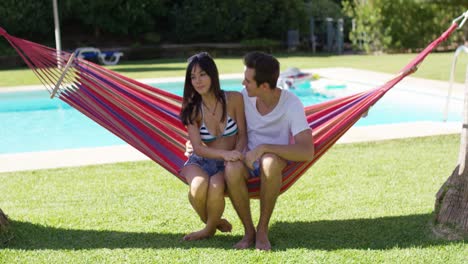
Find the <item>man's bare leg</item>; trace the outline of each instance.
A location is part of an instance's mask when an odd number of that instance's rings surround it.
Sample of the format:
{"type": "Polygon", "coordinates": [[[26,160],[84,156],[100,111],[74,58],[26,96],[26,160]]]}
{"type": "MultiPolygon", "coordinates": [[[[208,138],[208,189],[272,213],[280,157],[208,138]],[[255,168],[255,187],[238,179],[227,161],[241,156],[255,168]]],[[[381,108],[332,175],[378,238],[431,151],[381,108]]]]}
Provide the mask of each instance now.
{"type": "Polygon", "coordinates": [[[253,224],[250,207],[250,203],[247,186],[248,172],[246,168],[242,162],[237,161],[235,162],[227,162],[225,169],[225,177],[227,189],[232,203],[244,227],[245,234],[241,241],[235,244],[233,248],[240,249],[245,249],[250,247],[255,241],[255,228],[253,224]]]}
{"type": "Polygon", "coordinates": [[[261,168],[261,179],[260,202],[260,218],[257,226],[256,239],[256,249],[261,250],[271,250],[271,245],[268,238],[269,224],[270,219],[280,192],[282,181],[282,170],[286,165],[286,161],[273,154],[266,154],[262,157],[261,168]]]}
{"type": "Polygon", "coordinates": [[[206,212],[207,216],[206,225],[203,229],[189,234],[184,237],[184,240],[199,240],[203,239],[208,238],[214,235],[217,227],[220,222],[225,207],[224,192],[225,188],[224,181],[224,176],[222,172],[220,172],[210,177],[209,180],[208,193],[205,206],[206,206],[206,212]]]}

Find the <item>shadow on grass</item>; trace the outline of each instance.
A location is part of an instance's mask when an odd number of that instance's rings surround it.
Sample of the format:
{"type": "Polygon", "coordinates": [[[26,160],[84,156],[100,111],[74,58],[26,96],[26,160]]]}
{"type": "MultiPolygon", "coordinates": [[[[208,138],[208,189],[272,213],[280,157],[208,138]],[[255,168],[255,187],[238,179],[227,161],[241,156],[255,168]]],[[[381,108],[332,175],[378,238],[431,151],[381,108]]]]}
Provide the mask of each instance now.
{"type": "Polygon", "coordinates": [[[445,245],[459,242],[451,242],[435,238],[430,229],[430,224],[433,214],[421,214],[419,215],[413,215],[386,217],[371,219],[327,220],[312,222],[276,222],[270,228],[270,238],[273,247],[277,250],[281,250],[291,248],[302,248],[328,250],[347,249],[362,249],[381,250],[397,248],[428,247],[438,245],[445,245]]]}
{"type": "Polygon", "coordinates": [[[95,249],[106,248],[110,249],[125,248],[185,248],[187,249],[195,247],[206,248],[222,248],[231,249],[233,244],[242,237],[238,236],[224,235],[216,235],[213,239],[189,242],[181,240],[185,234],[179,233],[133,232],[102,230],[93,230],[67,229],[40,225],[27,222],[15,221],[10,221],[14,237],[5,245],[0,244],[0,248],[20,249],[25,250],[50,249],[54,250],[71,249],[77,250],[86,249],[95,249]]]}
{"type": "MultiPolygon", "coordinates": [[[[437,245],[443,245],[458,242],[451,242],[435,239],[430,232],[428,223],[433,215],[427,214],[414,215],[378,218],[374,219],[332,220],[310,222],[277,222],[272,225],[270,231],[270,237],[274,251],[280,251],[292,248],[301,248],[325,250],[350,249],[371,249],[378,250],[394,248],[427,247],[437,245]]],[[[184,234],[178,233],[146,233],[113,231],[77,230],[43,226],[26,222],[12,221],[12,226],[14,230],[15,238],[6,245],[0,245],[5,248],[26,250],[47,249],[59,250],[64,249],[93,249],[106,248],[110,249],[121,248],[216,248],[231,249],[233,244],[237,242],[241,237],[227,234],[217,235],[212,239],[193,242],[186,242],[181,240],[184,234]]]]}

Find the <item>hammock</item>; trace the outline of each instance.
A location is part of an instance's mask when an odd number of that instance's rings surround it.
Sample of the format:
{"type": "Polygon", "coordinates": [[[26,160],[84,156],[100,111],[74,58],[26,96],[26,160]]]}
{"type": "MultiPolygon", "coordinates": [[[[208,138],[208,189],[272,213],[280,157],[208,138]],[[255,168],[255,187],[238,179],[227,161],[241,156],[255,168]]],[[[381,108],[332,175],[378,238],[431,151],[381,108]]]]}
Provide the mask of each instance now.
{"type": "MultiPolygon", "coordinates": [[[[143,153],[185,183],[185,178],[178,173],[186,159],[184,155],[187,132],[178,116],[183,98],[178,96],[145,84],[141,83],[95,64],[79,58],[75,58],[73,54],[57,50],[9,35],[6,31],[0,28],[0,35],[4,36],[33,71],[53,97],[57,97],[66,102],[143,153]]],[[[353,95],[306,107],[305,111],[309,125],[312,128],[316,155],[312,161],[290,163],[283,171],[281,193],[287,190],[311,166],[354,124],[389,90],[405,77],[415,71],[417,67],[431,51],[457,28],[457,19],[442,35],[430,44],[394,77],[379,87],[353,95]]],[[[249,196],[259,197],[260,177],[248,180],[249,196]]]]}

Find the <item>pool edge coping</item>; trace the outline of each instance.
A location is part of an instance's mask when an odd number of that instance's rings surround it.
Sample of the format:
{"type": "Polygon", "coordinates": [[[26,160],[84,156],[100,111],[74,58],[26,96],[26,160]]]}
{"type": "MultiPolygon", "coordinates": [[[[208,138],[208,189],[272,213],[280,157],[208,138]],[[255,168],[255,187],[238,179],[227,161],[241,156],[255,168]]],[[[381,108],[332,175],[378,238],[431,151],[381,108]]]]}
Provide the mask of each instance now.
{"type": "MultiPolygon", "coordinates": [[[[117,146],[72,149],[6,154],[0,154],[0,173],[45,169],[61,168],[66,167],[73,167],[124,162],[150,160],[148,157],[129,145],[119,145],[117,146]]],[[[337,144],[343,144],[369,142],[398,139],[454,134],[460,133],[462,128],[461,122],[414,122],[412,123],[406,123],[351,127],[338,141],[337,144]]]]}
{"type": "MultiPolygon", "coordinates": [[[[132,147],[125,145],[121,146],[89,148],[34,152],[6,154],[0,154],[0,172],[6,172],[65,167],[69,167],[142,160],[150,160],[148,158],[132,147]]],[[[414,122],[406,123],[353,127],[338,140],[338,144],[417,137],[461,133],[461,122],[414,122]],[[409,126],[414,127],[409,130],[409,126]]],[[[336,76],[338,71],[341,79],[352,82],[364,80],[374,85],[381,84],[393,76],[392,74],[349,68],[329,67],[331,68],[302,69],[302,71],[316,73],[323,77],[336,76]]],[[[442,92],[446,86],[448,89],[448,82],[411,77],[407,77],[402,81],[402,85],[414,85],[414,88],[442,92]]],[[[0,93],[10,91],[26,91],[44,89],[42,85],[34,85],[30,86],[8,87],[0,89],[0,93]]],[[[137,79],[141,82],[152,83],[171,81],[183,81],[183,77],[172,77],[168,78],[157,78],[137,79]]],[[[454,97],[462,94],[465,84],[454,83],[454,97]]],[[[219,77],[224,79],[237,78],[242,78],[243,74],[224,74],[219,77]]]]}

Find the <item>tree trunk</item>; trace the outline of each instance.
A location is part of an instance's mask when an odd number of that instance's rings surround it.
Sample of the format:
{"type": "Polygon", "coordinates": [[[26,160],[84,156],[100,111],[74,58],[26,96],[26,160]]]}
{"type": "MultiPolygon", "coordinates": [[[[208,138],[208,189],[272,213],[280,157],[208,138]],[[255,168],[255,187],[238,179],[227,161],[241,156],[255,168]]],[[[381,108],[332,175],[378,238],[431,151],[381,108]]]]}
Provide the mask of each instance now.
{"type": "Polygon", "coordinates": [[[11,238],[12,237],[9,231],[9,223],[8,218],[3,212],[0,207],[0,246],[3,244],[7,243],[11,238]]]}
{"type": "Polygon", "coordinates": [[[467,76],[465,89],[464,110],[464,117],[461,135],[460,148],[458,163],[452,174],[443,185],[438,192],[436,196],[435,209],[435,224],[433,230],[435,234],[445,239],[454,240],[462,239],[468,236],[468,76],[467,76]]]}
{"type": "Polygon", "coordinates": [[[3,213],[2,209],[0,207],[0,233],[8,228],[9,224],[7,216],[3,213]]]}

